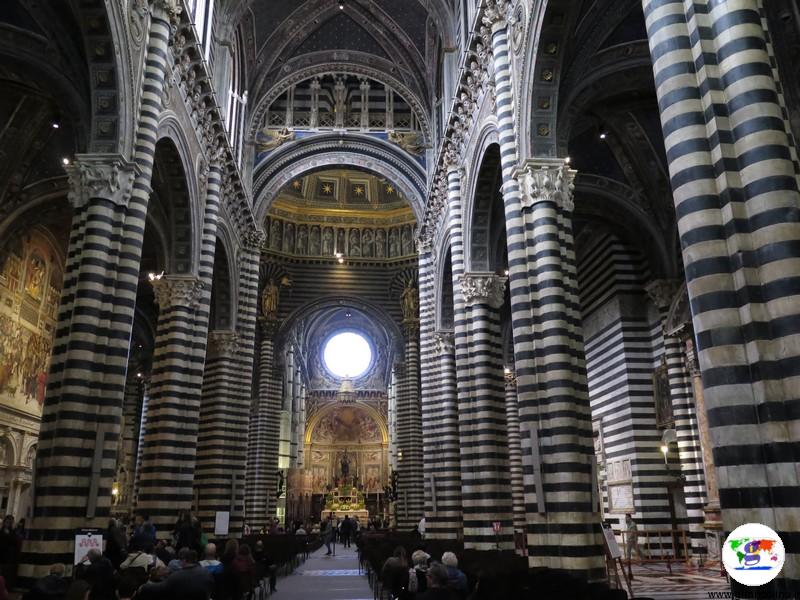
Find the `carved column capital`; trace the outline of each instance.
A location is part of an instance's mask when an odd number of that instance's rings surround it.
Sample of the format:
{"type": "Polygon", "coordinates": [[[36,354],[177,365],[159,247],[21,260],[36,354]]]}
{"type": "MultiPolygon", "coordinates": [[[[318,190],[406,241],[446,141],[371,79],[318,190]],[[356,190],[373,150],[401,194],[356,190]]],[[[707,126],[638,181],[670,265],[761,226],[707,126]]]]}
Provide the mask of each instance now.
{"type": "Polygon", "coordinates": [[[499,308],[503,305],[505,286],[508,278],[496,275],[495,273],[466,273],[460,277],[460,284],[462,295],[467,306],[472,306],[476,304],[486,304],[494,308],[499,308]]]}
{"type": "Polygon", "coordinates": [[[162,11],[170,18],[176,18],[181,14],[182,8],[180,0],[151,0],[152,10],[153,12],[158,11],[162,11]]]}
{"type": "Polygon", "coordinates": [[[235,331],[225,330],[209,331],[209,349],[213,355],[223,357],[231,357],[235,356],[239,348],[239,336],[235,331]]]}
{"type": "Polygon", "coordinates": [[[433,232],[428,229],[425,229],[420,232],[420,235],[417,239],[417,246],[418,254],[422,255],[427,254],[432,252],[433,244],[433,232]]]}
{"type": "Polygon", "coordinates": [[[455,350],[454,339],[454,333],[449,331],[441,331],[434,333],[434,349],[436,355],[440,356],[453,354],[455,350]]]}
{"type": "Polygon", "coordinates": [[[259,327],[260,325],[262,335],[266,338],[271,338],[277,333],[278,327],[278,322],[273,319],[269,319],[262,316],[258,318],[259,327]]]}
{"type": "Polygon", "coordinates": [[[84,206],[92,197],[110,201],[119,206],[126,207],[131,196],[133,184],[138,169],[135,163],[127,161],[119,154],[77,154],[72,164],[65,167],[69,179],[70,189],[67,197],[75,209],[84,206]]]}
{"type": "Polygon", "coordinates": [[[512,10],[513,9],[511,0],[487,0],[482,17],[482,23],[488,27],[494,32],[514,24],[515,20],[512,10]]]}
{"type": "Polygon", "coordinates": [[[265,232],[261,229],[256,227],[251,227],[246,231],[242,237],[242,246],[245,250],[258,253],[263,246],[266,238],[265,232]]]}
{"type": "Polygon", "coordinates": [[[519,168],[514,173],[519,183],[521,192],[521,203],[523,208],[529,208],[540,202],[553,202],[566,211],[571,213],[574,209],[574,181],[577,171],[570,168],[567,161],[559,159],[529,159],[519,168]]]}
{"type": "Polygon", "coordinates": [[[669,309],[676,295],[682,284],[681,280],[661,279],[651,281],[645,285],[645,289],[648,295],[659,310],[665,311],[669,309]]]}
{"type": "Polygon", "coordinates": [[[516,375],[514,370],[510,368],[504,368],[504,379],[505,387],[506,391],[515,391],[517,382],[516,375]]]}
{"type": "Polygon", "coordinates": [[[174,306],[193,306],[199,298],[204,286],[203,282],[198,277],[192,276],[181,276],[167,275],[150,282],[154,290],[156,302],[162,310],[174,306]]]}

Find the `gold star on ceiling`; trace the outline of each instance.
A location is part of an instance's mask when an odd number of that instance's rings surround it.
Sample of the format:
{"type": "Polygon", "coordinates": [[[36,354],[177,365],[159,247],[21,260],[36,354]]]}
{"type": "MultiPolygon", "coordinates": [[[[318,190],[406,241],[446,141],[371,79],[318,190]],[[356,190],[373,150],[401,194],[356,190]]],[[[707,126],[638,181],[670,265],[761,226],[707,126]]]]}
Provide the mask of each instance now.
{"type": "Polygon", "coordinates": [[[326,183],[327,184],[323,184],[322,188],[322,192],[325,194],[332,194],[333,190],[332,186],[331,185],[326,183]]]}
{"type": "Polygon", "coordinates": [[[394,189],[393,186],[389,185],[387,185],[386,188],[386,193],[390,195],[394,193],[394,189]]]}
{"type": "Polygon", "coordinates": [[[356,196],[362,196],[364,193],[364,188],[360,186],[356,186],[354,189],[354,192],[356,196]]]}
{"type": "Polygon", "coordinates": [[[292,183],[292,187],[296,190],[300,190],[301,188],[301,182],[298,180],[296,180],[292,183]]]}

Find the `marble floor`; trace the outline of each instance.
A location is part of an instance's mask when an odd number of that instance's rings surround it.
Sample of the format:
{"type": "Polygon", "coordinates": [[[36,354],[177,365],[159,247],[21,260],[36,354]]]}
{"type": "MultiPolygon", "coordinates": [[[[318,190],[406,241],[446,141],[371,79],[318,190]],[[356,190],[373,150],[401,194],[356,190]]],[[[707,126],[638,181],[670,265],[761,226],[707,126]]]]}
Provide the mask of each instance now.
{"type": "Polygon", "coordinates": [[[337,543],[335,556],[326,556],[325,546],[311,555],[309,559],[289,576],[277,579],[277,592],[269,597],[269,600],[307,600],[313,598],[323,598],[327,600],[373,600],[373,593],[368,584],[366,576],[359,573],[357,555],[355,545],[350,548],[344,548],[337,543]]]}

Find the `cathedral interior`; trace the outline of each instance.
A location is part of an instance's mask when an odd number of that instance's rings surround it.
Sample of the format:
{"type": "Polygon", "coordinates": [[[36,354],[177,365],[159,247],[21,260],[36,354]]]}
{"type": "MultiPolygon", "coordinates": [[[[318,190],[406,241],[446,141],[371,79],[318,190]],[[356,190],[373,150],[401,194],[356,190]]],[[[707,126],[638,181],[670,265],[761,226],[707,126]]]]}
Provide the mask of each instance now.
{"type": "Polygon", "coordinates": [[[0,8],[0,511],[28,523],[18,568],[19,585],[43,575],[54,561],[71,565],[75,532],[141,511],[166,536],[181,511],[192,510],[210,533],[224,512],[230,536],[295,519],[317,521],[332,512],[378,517],[398,531],[411,531],[425,517],[426,539],[458,540],[467,551],[517,551],[531,568],[548,567],[592,581],[608,580],[605,526],[624,547],[627,513],[634,517],[647,557],[720,570],[725,536],[744,523],[763,523],[779,534],[786,554],[782,571],[763,591],[800,594],[800,168],[795,143],[800,125],[800,14],[797,1],[717,0],[128,0],[4,0],[0,8]]]}

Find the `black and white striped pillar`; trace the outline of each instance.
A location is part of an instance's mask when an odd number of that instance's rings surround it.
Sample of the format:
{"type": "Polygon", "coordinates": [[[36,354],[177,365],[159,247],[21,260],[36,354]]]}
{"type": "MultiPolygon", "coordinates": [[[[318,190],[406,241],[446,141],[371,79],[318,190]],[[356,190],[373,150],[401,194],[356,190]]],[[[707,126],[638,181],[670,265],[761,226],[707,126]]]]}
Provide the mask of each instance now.
{"type": "Polygon", "coordinates": [[[280,433],[281,395],[282,382],[276,370],[274,359],[274,337],[277,327],[277,322],[260,317],[261,338],[258,362],[258,394],[251,407],[250,426],[248,441],[246,508],[248,523],[255,532],[267,525],[267,519],[276,516],[276,500],[278,460],[280,433]]]}
{"type": "Polygon", "coordinates": [[[490,273],[466,273],[459,279],[459,287],[466,309],[469,369],[463,399],[459,399],[459,434],[461,446],[461,470],[464,538],[465,548],[484,550],[513,548],[513,532],[508,443],[506,426],[505,395],[499,310],[503,304],[506,278],[490,273]]]}
{"type": "Polygon", "coordinates": [[[509,454],[509,464],[512,499],[513,525],[515,540],[518,532],[524,534],[527,526],[524,489],[522,454],[519,414],[515,376],[512,368],[506,366],[505,373],[505,401],[507,430],[509,454]]]}
{"type": "Polygon", "coordinates": [[[643,0],[644,9],[685,270],[714,457],[724,528],[727,532],[744,523],[760,522],[778,531],[788,552],[782,573],[764,593],[796,592],[800,586],[800,474],[797,470],[798,421],[798,387],[794,381],[800,352],[800,295],[796,283],[800,278],[797,260],[800,232],[798,183],[793,141],[788,133],[758,0],[702,0],[687,5],[679,0],[643,0]]]}
{"type": "Polygon", "coordinates": [[[196,345],[196,328],[197,308],[201,303],[201,296],[205,295],[204,285],[197,276],[165,276],[152,282],[159,310],[146,426],[144,433],[137,502],[137,509],[148,514],[161,537],[168,538],[180,512],[191,509],[194,503],[193,491],[205,351],[205,343],[200,353],[196,345]]]}

